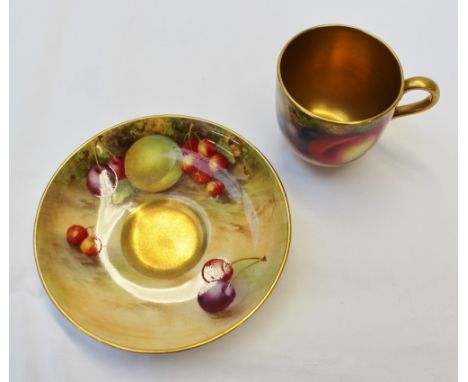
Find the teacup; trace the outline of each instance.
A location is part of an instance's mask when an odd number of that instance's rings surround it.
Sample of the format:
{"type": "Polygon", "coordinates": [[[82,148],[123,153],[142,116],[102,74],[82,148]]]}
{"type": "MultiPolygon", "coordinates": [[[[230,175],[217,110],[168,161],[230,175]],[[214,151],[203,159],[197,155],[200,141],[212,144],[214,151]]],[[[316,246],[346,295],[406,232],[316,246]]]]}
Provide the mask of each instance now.
{"type": "Polygon", "coordinates": [[[377,142],[384,128],[392,118],[403,116],[426,110],[435,105],[439,98],[439,88],[433,80],[425,77],[415,77],[404,79],[402,68],[398,58],[386,44],[376,37],[364,31],[349,26],[339,25],[322,25],[307,30],[293,37],[282,50],[278,60],[278,78],[276,96],[278,122],[283,133],[297,154],[306,161],[316,165],[327,166],[340,166],[360,158],[377,142]],[[397,106],[404,93],[416,89],[428,91],[429,95],[423,100],[401,106],[397,106]]]}

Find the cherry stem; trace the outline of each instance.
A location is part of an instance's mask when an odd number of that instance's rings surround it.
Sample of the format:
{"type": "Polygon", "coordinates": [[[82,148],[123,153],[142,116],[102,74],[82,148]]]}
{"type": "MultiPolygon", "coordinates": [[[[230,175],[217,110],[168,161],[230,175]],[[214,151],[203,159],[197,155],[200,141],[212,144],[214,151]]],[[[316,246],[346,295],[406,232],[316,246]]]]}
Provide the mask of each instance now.
{"type": "Polygon", "coordinates": [[[188,140],[186,139],[191,139],[193,126],[193,123],[190,123],[188,131],[185,135],[185,139],[188,140]]]}
{"type": "Polygon", "coordinates": [[[97,139],[97,143],[99,143],[105,150],[106,151],[110,154],[111,154],[112,157],[115,157],[115,155],[102,141],[101,137],[99,136],[97,139]]]}
{"type": "Polygon", "coordinates": [[[94,146],[94,150],[93,150],[95,161],[98,166],[100,166],[100,165],[97,154],[97,148],[98,140],[96,140],[94,146]]]}
{"type": "Polygon", "coordinates": [[[264,262],[267,260],[265,255],[262,257],[252,257],[239,259],[232,262],[231,261],[231,265],[233,265],[238,262],[246,260],[255,260],[254,262],[246,266],[237,272],[234,276],[229,282],[229,285],[243,272],[252,266],[260,262],[264,262]]]}
{"type": "Polygon", "coordinates": [[[231,262],[231,265],[233,265],[239,262],[249,260],[266,261],[266,256],[262,256],[264,257],[248,257],[235,260],[231,262]]]}
{"type": "Polygon", "coordinates": [[[224,133],[211,130],[210,133],[216,135],[218,135],[222,137],[225,137],[224,133]]]}
{"type": "Polygon", "coordinates": [[[186,139],[191,139],[193,133],[193,137],[194,135],[196,139],[200,140],[200,138],[197,132],[192,132],[194,125],[193,123],[190,123],[188,131],[185,136],[186,136],[186,139]]]}

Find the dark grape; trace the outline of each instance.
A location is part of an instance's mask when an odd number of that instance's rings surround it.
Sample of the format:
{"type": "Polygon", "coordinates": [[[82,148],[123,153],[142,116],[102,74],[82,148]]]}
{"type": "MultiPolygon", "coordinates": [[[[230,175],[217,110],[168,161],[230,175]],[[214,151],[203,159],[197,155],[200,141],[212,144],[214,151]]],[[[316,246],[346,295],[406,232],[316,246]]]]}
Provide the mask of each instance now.
{"type": "Polygon", "coordinates": [[[323,133],[322,135],[318,133],[314,130],[310,128],[304,127],[300,128],[299,127],[298,137],[301,139],[306,139],[310,140],[317,139],[323,137],[323,133]]]}

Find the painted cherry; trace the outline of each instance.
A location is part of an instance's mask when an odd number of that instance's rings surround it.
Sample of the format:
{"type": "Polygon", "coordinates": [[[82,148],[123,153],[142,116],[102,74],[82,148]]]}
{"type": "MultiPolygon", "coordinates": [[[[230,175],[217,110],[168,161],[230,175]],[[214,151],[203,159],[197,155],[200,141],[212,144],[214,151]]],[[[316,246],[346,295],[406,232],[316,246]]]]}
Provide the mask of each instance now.
{"type": "Polygon", "coordinates": [[[216,197],[222,193],[225,187],[223,183],[221,181],[217,180],[212,180],[207,183],[205,188],[208,195],[212,197],[216,197]]]}
{"type": "Polygon", "coordinates": [[[214,174],[227,168],[229,163],[227,159],[224,155],[217,153],[216,152],[209,160],[209,164],[208,164],[210,171],[214,174]]]}
{"type": "Polygon", "coordinates": [[[190,139],[189,139],[183,143],[182,148],[183,154],[189,153],[192,152],[198,152],[199,140],[194,138],[190,139]]]}
{"type": "Polygon", "coordinates": [[[191,174],[193,181],[199,184],[205,184],[209,182],[212,178],[213,177],[209,174],[205,172],[200,170],[196,170],[191,174]]]}
{"type": "Polygon", "coordinates": [[[212,259],[205,263],[202,270],[202,277],[207,283],[200,291],[198,295],[198,302],[200,307],[208,313],[216,313],[225,310],[232,303],[235,298],[236,294],[234,287],[232,284],[236,277],[244,270],[258,262],[262,261],[266,261],[266,256],[261,257],[252,257],[237,259],[231,263],[226,260],[218,258],[212,259]],[[233,264],[246,260],[254,260],[256,261],[238,271],[235,277],[232,277],[234,273],[233,264]]]}
{"type": "Polygon", "coordinates": [[[199,168],[198,163],[199,162],[196,155],[197,154],[191,153],[183,156],[180,163],[182,171],[187,174],[191,174],[195,172],[199,168]]]}
{"type": "Polygon", "coordinates": [[[79,246],[88,235],[88,232],[86,228],[80,225],[73,225],[68,228],[66,235],[67,240],[69,244],[75,246],[79,246]]]}
{"type": "Polygon", "coordinates": [[[209,158],[213,156],[216,152],[216,144],[212,141],[208,139],[204,139],[199,142],[198,147],[198,152],[203,156],[209,158]]]}
{"type": "Polygon", "coordinates": [[[97,256],[100,252],[102,248],[102,244],[100,240],[100,239],[93,235],[87,237],[81,242],[80,247],[81,252],[85,255],[90,257],[97,256]]]}
{"type": "Polygon", "coordinates": [[[98,197],[107,196],[111,195],[114,192],[117,185],[117,175],[113,169],[107,165],[103,165],[95,164],[89,171],[87,175],[87,186],[89,191],[94,195],[98,197]]]}
{"type": "Polygon", "coordinates": [[[202,272],[202,276],[205,281],[209,283],[215,281],[229,281],[232,277],[234,271],[232,266],[230,262],[226,260],[219,258],[214,258],[216,259],[211,259],[206,262],[203,267],[202,272]]]}
{"type": "Polygon", "coordinates": [[[108,166],[114,171],[117,176],[119,180],[126,178],[125,172],[124,159],[125,158],[119,157],[114,157],[108,162],[108,166]]]}
{"type": "Polygon", "coordinates": [[[198,303],[202,309],[209,313],[215,313],[220,312],[226,309],[233,301],[236,295],[235,289],[232,284],[225,281],[216,281],[207,284],[201,289],[198,295],[198,303]]]}
{"type": "MultiPolygon", "coordinates": [[[[258,262],[262,261],[266,261],[266,256],[261,257],[247,257],[238,259],[231,262],[227,260],[220,258],[216,258],[208,260],[204,265],[202,269],[202,277],[205,281],[209,283],[215,281],[227,281],[231,280],[234,272],[233,265],[239,262],[251,260],[258,262]]],[[[241,269],[237,274],[243,271],[241,269]]]]}

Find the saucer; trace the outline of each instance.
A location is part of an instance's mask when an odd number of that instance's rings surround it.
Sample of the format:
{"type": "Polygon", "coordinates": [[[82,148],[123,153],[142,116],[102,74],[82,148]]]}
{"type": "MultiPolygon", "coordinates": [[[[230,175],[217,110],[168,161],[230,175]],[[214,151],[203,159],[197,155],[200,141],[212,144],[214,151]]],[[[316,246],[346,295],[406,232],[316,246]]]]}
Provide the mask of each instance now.
{"type": "Polygon", "coordinates": [[[72,153],[53,175],[42,197],[36,217],[34,239],[36,265],[45,289],[56,306],[71,323],[93,338],[111,346],[134,352],[164,353],[190,349],[210,342],[230,332],[249,318],[269,296],[280,276],[287,258],[291,233],[291,222],[286,194],[276,173],[264,156],[250,143],[233,131],[209,121],[186,116],[162,115],[139,118],[123,123],[106,130],[89,140],[72,153]]]}

